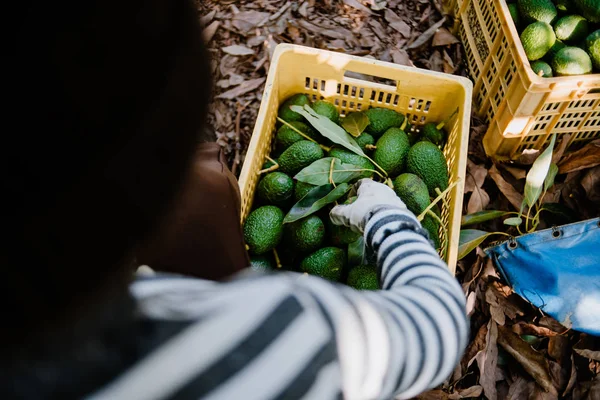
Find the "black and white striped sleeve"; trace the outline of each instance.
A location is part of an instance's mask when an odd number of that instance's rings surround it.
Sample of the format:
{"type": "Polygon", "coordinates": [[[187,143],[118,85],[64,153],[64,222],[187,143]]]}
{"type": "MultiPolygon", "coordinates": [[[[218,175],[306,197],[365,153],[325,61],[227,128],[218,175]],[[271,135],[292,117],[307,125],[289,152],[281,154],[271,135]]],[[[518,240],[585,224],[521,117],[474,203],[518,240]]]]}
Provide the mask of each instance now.
{"type": "Polygon", "coordinates": [[[422,228],[412,213],[398,209],[384,209],[375,213],[366,224],[365,237],[367,245],[376,252],[382,291],[360,292],[344,287],[327,290],[325,282],[306,282],[302,285],[322,306],[332,323],[336,338],[342,375],[343,391],[349,399],[360,399],[411,398],[426,390],[441,384],[450,374],[460,359],[467,343],[468,325],[465,309],[465,300],[460,286],[428,241],[422,228]]]}

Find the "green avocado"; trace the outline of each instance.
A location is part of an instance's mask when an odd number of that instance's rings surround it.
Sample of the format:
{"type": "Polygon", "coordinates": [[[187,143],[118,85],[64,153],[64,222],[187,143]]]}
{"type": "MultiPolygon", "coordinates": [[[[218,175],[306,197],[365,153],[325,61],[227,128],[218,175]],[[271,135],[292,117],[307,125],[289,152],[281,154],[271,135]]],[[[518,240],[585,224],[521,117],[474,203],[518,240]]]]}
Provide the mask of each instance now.
{"type": "Polygon", "coordinates": [[[392,177],[399,175],[405,169],[407,155],[410,148],[410,142],[406,133],[398,128],[390,128],[383,134],[377,142],[376,149],[373,155],[374,161],[392,177]]]}
{"type": "Polygon", "coordinates": [[[449,182],[448,167],[444,156],[440,149],[434,144],[426,141],[422,141],[415,144],[408,153],[407,160],[407,171],[418,176],[424,181],[427,186],[430,196],[437,197],[436,188],[443,192],[448,186],[449,182]]]}
{"type": "Polygon", "coordinates": [[[300,171],[317,160],[323,158],[324,154],[323,151],[319,145],[313,142],[305,140],[302,140],[294,143],[283,152],[278,159],[281,171],[292,176],[296,175],[300,171]]]}
{"type": "Polygon", "coordinates": [[[320,249],[306,257],[301,263],[300,267],[302,271],[312,275],[315,275],[331,281],[339,281],[346,262],[346,254],[344,250],[336,247],[326,247],[320,249]]]}
{"type": "Polygon", "coordinates": [[[252,211],[245,221],[243,229],[245,241],[249,248],[249,253],[257,255],[263,254],[275,248],[279,243],[281,239],[283,231],[283,224],[284,214],[282,210],[275,206],[267,205],[252,211]]]}

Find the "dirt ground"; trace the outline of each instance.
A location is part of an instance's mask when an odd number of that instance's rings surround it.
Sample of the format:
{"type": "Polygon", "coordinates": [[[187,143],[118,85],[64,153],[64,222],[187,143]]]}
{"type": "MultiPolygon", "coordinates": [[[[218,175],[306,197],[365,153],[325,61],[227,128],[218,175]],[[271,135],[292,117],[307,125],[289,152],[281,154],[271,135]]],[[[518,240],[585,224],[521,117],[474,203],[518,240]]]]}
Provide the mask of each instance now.
{"type": "MultiPolygon", "coordinates": [[[[199,17],[204,27],[203,35],[210,48],[215,86],[209,128],[227,154],[232,172],[239,173],[254,125],[273,51],[278,43],[293,43],[453,74],[469,76],[463,61],[463,50],[459,40],[451,33],[452,17],[439,0],[269,0],[247,1],[198,1],[199,17]]],[[[484,242],[458,263],[457,276],[463,285],[471,321],[471,342],[461,363],[442,387],[419,396],[420,399],[460,399],[464,398],[511,399],[600,399],[600,340],[568,329],[523,300],[500,278],[491,261],[484,256],[482,249],[488,242],[484,242]]],[[[483,119],[473,116],[472,122],[464,208],[464,215],[486,210],[517,211],[522,201],[526,172],[540,153],[525,154],[514,164],[494,164],[483,152],[481,140],[487,128],[483,119]]],[[[555,183],[544,197],[544,203],[558,204],[571,219],[580,220],[597,216],[600,209],[600,139],[574,153],[565,152],[560,142],[556,145],[553,161],[560,167],[555,183]]],[[[515,228],[493,221],[482,224],[477,228],[517,235],[515,228]]],[[[540,228],[551,226],[553,221],[541,219],[540,228]]]]}

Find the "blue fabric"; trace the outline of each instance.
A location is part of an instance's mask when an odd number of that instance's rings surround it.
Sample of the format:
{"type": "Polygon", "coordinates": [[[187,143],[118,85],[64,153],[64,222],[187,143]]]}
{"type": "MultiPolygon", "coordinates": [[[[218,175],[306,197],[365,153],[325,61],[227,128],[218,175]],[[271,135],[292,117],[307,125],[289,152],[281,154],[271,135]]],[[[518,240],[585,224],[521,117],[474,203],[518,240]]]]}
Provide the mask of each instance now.
{"type": "Polygon", "coordinates": [[[486,250],[505,279],[519,295],[557,320],[567,327],[600,337],[600,218],[597,218],[524,235],[486,250]]]}

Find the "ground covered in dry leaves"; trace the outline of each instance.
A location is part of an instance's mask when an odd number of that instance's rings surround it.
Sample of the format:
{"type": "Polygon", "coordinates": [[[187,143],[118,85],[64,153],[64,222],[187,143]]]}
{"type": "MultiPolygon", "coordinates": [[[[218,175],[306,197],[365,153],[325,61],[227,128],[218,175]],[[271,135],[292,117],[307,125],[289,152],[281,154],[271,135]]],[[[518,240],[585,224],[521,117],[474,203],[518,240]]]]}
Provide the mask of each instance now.
{"type": "MultiPolygon", "coordinates": [[[[209,125],[229,158],[231,169],[238,174],[253,129],[267,73],[275,46],[280,43],[293,43],[374,58],[399,64],[466,76],[461,44],[451,33],[452,17],[447,15],[441,0],[268,0],[246,1],[214,0],[197,3],[204,28],[203,34],[210,47],[215,87],[209,125]]],[[[471,342],[462,361],[445,385],[418,397],[422,399],[460,399],[464,398],[511,399],[600,399],[600,340],[568,329],[521,299],[499,276],[490,260],[485,258],[482,248],[490,242],[486,242],[458,263],[457,275],[463,286],[471,318],[471,342]]],[[[600,209],[600,139],[581,149],[566,153],[560,141],[556,144],[553,160],[559,169],[555,184],[544,197],[544,202],[557,204],[554,213],[542,214],[539,230],[557,224],[597,217],[600,209]]],[[[473,116],[463,213],[469,214],[488,209],[510,211],[518,211],[523,199],[525,174],[539,153],[531,151],[512,164],[495,164],[482,152],[481,139],[487,128],[484,121],[473,116]]],[[[518,235],[514,228],[503,225],[500,219],[475,226],[486,231],[500,231],[518,235]]]]}

